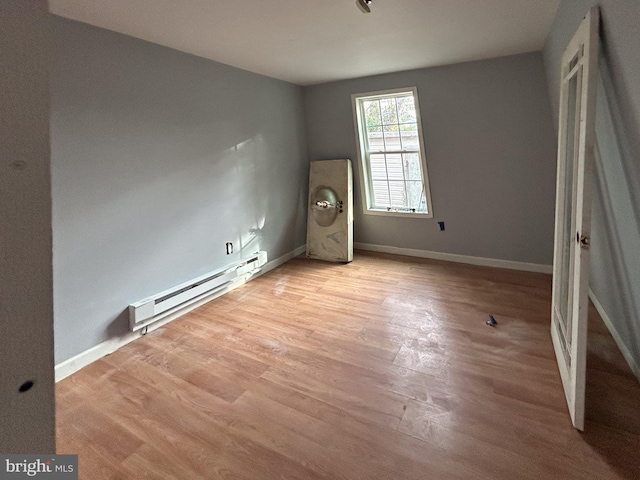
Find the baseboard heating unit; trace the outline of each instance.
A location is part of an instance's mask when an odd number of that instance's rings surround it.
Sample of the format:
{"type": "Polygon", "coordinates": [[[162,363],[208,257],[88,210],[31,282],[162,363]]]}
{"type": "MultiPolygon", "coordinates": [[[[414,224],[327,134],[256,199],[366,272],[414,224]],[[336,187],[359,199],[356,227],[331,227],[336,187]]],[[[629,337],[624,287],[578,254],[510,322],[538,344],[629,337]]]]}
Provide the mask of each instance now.
{"type": "Polygon", "coordinates": [[[196,278],[133,304],[129,305],[129,322],[131,331],[137,331],[150,325],[187,306],[240,282],[245,281],[260,270],[267,262],[267,252],[260,251],[245,259],[223,268],[200,276],[196,278]]]}

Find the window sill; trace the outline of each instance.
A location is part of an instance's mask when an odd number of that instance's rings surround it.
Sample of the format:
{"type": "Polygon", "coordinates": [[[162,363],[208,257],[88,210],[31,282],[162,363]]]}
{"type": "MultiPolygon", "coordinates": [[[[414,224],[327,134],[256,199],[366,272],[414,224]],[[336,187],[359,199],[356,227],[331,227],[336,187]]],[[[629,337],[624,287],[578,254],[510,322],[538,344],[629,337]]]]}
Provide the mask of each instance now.
{"type": "Polygon", "coordinates": [[[366,215],[382,216],[393,217],[418,218],[427,219],[433,218],[433,212],[422,213],[410,212],[395,211],[379,210],[367,209],[365,208],[363,213],[366,215]]]}

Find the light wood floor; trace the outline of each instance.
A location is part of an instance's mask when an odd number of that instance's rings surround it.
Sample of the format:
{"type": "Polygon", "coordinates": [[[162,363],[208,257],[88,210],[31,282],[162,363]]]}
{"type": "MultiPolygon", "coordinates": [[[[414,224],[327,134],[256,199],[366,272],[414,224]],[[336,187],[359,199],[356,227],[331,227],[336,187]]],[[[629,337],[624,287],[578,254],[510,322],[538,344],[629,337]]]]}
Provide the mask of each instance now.
{"type": "Polygon", "coordinates": [[[580,434],[571,428],[549,334],[550,276],[394,256],[357,252],[353,264],[337,265],[298,258],[115,352],[56,385],[58,453],[79,453],[80,479],[364,479],[572,479],[640,478],[640,388],[596,313],[591,318],[588,365],[586,434],[580,434]],[[499,323],[495,329],[484,324],[492,313],[499,323]]]}

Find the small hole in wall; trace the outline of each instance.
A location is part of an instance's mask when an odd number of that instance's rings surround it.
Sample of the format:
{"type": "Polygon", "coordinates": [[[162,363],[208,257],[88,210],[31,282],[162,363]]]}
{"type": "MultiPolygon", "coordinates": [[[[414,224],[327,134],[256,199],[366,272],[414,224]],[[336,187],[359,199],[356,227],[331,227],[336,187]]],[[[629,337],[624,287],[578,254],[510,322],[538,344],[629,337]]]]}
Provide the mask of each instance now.
{"type": "Polygon", "coordinates": [[[34,384],[34,382],[30,380],[29,380],[25,382],[19,387],[19,391],[20,393],[24,393],[26,392],[32,388],[34,384]]]}

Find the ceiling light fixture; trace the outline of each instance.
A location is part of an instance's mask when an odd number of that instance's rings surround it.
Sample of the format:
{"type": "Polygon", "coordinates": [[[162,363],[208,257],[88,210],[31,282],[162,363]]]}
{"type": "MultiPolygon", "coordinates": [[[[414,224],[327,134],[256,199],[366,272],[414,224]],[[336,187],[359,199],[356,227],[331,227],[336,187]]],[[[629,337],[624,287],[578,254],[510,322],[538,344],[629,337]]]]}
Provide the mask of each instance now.
{"type": "Polygon", "coordinates": [[[369,5],[371,4],[372,0],[356,0],[356,3],[359,8],[364,12],[362,13],[370,13],[371,11],[369,5]]]}

